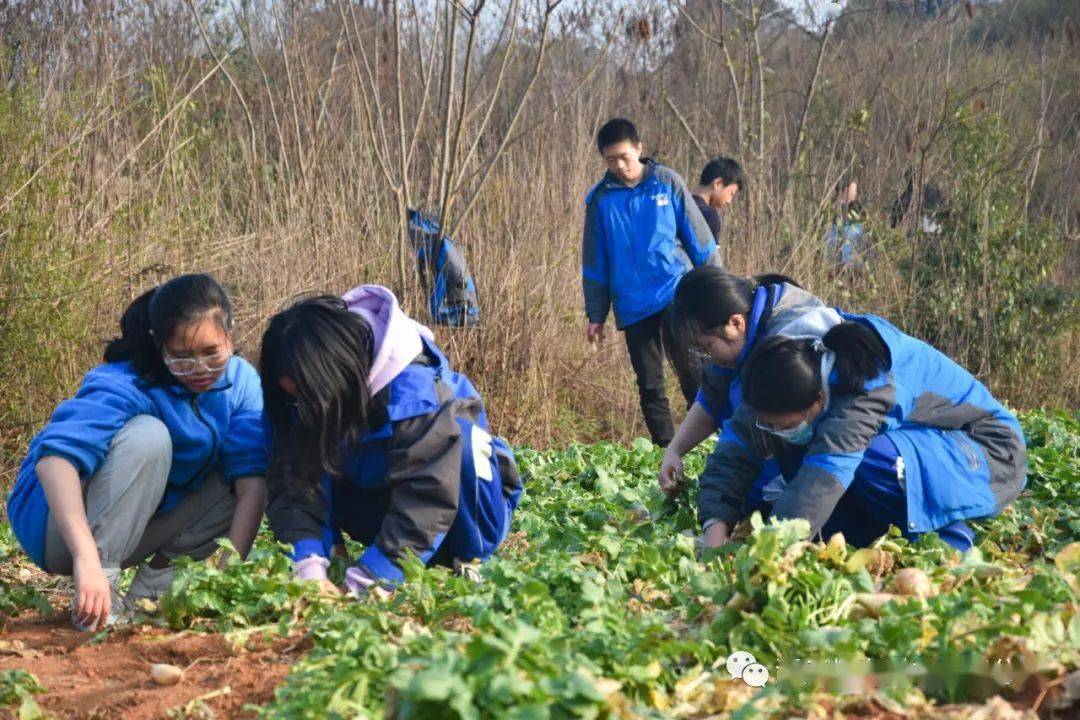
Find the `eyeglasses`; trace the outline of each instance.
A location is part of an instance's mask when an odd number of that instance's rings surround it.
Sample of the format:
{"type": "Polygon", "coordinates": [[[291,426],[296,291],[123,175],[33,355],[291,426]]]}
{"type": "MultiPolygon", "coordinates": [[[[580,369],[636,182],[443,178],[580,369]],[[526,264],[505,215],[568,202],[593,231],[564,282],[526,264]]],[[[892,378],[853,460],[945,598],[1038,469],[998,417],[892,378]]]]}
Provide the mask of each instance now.
{"type": "Polygon", "coordinates": [[[785,428],[780,428],[760,420],[755,421],[756,428],[772,434],[783,435],[799,429],[801,425],[808,422],[809,408],[801,422],[793,426],[785,428]]]}
{"type": "Polygon", "coordinates": [[[163,360],[172,375],[179,377],[187,376],[196,373],[200,368],[208,372],[219,372],[225,368],[233,354],[231,350],[200,358],[173,358],[163,355],[163,360]]]}
{"type": "Polygon", "coordinates": [[[713,361],[711,354],[697,347],[690,347],[686,350],[688,355],[691,360],[699,365],[704,365],[711,364],[713,361]]]}

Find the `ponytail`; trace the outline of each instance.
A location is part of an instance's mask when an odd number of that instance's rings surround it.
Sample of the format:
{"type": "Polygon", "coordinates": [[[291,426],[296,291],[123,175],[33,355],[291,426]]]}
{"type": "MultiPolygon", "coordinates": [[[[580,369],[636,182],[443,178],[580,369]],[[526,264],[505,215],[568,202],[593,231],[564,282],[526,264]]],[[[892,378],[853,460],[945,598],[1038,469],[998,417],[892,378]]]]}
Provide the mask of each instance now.
{"type": "Polygon", "coordinates": [[[862,391],[867,381],[892,366],[888,348],[874,330],[860,323],[845,321],[829,329],[819,345],[813,338],[789,338],[781,336],[771,336],[761,340],[751,353],[742,371],[743,396],[749,406],[760,412],[780,414],[805,410],[815,403],[823,389],[821,373],[823,348],[835,353],[836,390],[841,393],[855,394],[862,391]]]}
{"type": "Polygon", "coordinates": [[[109,342],[104,351],[104,359],[105,363],[122,362],[138,362],[150,357],[160,355],[151,333],[150,306],[157,287],[145,292],[134,300],[122,315],[120,322],[121,335],[109,342]]]}
{"type": "Polygon", "coordinates": [[[835,370],[838,379],[837,386],[842,392],[855,393],[860,392],[868,381],[891,367],[890,355],[887,347],[875,331],[861,323],[846,321],[831,328],[822,339],[824,346],[836,354],[835,370]]]}
{"type": "Polygon", "coordinates": [[[177,382],[167,368],[162,357],[161,344],[170,338],[178,326],[196,321],[208,316],[213,318],[226,333],[232,329],[232,304],[224,290],[211,276],[203,274],[190,274],[179,276],[138,296],[124,312],[120,321],[121,335],[108,343],[104,352],[104,362],[129,362],[137,374],[145,380],[156,385],[171,384],[177,382]]]}

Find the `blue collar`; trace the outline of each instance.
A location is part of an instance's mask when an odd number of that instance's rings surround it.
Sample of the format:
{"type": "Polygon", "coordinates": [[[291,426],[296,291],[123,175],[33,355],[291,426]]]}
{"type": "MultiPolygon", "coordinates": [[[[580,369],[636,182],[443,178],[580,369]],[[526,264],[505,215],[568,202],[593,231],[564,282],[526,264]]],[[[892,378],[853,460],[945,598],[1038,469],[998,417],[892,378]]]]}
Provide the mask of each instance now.
{"type": "Polygon", "coordinates": [[[635,190],[642,187],[652,178],[655,173],[656,162],[652,159],[644,156],[641,160],[644,166],[644,172],[642,178],[635,186],[631,188],[627,186],[610,171],[606,171],[603,180],[605,188],[610,189],[635,190]]]}
{"type": "Polygon", "coordinates": [[[166,390],[179,397],[196,397],[200,395],[209,395],[231,389],[233,384],[225,379],[224,374],[215,385],[201,393],[194,393],[190,391],[181,384],[176,383],[165,386],[166,390]]]}
{"type": "Polygon", "coordinates": [[[762,317],[767,308],[771,308],[770,299],[770,287],[759,286],[756,290],[750,314],[748,316],[746,339],[742,350],[736,360],[737,366],[741,367],[752,349],[758,335],[762,317]]]}

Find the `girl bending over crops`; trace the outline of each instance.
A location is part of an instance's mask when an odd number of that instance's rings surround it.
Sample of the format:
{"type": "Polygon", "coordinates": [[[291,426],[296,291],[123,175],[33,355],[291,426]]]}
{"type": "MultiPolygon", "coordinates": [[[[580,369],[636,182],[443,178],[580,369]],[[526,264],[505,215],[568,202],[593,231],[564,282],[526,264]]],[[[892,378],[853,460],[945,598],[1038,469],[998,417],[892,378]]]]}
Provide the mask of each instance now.
{"type": "MultiPolygon", "coordinates": [[[[781,275],[763,275],[748,279],[729,274],[717,268],[705,266],[691,270],[680,280],[666,319],[665,331],[671,341],[665,343],[674,364],[686,373],[700,370],[700,386],[696,399],[665,453],[659,476],[660,487],[668,494],[677,494],[684,490],[682,457],[722,426],[738,406],[742,395],[739,371],[755,345],[765,338],[780,333],[821,336],[841,319],[838,313],[789,278],[781,275]]],[[[782,482],[776,462],[763,463],[761,474],[747,494],[744,513],[763,508],[764,501],[772,498],[782,482]]]]}
{"type": "Polygon", "coordinates": [[[264,510],[266,454],[262,423],[262,394],[258,375],[246,361],[232,355],[230,301],[221,287],[208,275],[183,275],[137,297],[121,318],[121,336],[106,347],[103,364],[88,372],[76,396],[59,405],[47,426],[33,439],[8,502],[8,515],[19,542],[35,563],[50,573],[74,575],[73,623],[80,629],[94,629],[113,622],[139,599],[154,599],[168,588],[174,571],[169,562],[180,555],[204,559],[216,549],[216,538],[225,534],[242,554],[250,548],[264,510]],[[116,589],[122,567],[139,565],[128,594],[121,601],[116,589]]]}
{"type": "Polygon", "coordinates": [[[766,457],[776,457],[787,485],[770,507],[773,518],[805,518],[826,539],[839,531],[854,545],[867,545],[895,524],[910,540],[931,530],[957,549],[971,548],[975,536],[964,520],[994,515],[1015,499],[1026,483],[1026,449],[1018,421],[974,377],[942,353],[875,316],[842,314],[843,320],[821,337],[772,336],[758,342],[742,368],[743,402],[725,428],[700,480],[699,518],[703,521],[706,546],[720,545],[739,516],[741,502],[766,457]]]}
{"type": "Polygon", "coordinates": [[[344,580],[349,590],[357,594],[402,582],[401,560],[411,551],[427,564],[439,563],[474,572],[473,561],[487,559],[506,536],[522,487],[510,448],[499,438],[489,435],[483,402],[468,378],[454,372],[428,329],[404,315],[391,291],[374,284],[356,288],[341,298],[326,296],[301,301],[272,319],[262,341],[261,369],[271,435],[269,520],[278,539],[293,545],[297,577],[319,581],[327,591],[338,591],[327,579],[328,559],[345,532],[367,546],[344,580]]]}

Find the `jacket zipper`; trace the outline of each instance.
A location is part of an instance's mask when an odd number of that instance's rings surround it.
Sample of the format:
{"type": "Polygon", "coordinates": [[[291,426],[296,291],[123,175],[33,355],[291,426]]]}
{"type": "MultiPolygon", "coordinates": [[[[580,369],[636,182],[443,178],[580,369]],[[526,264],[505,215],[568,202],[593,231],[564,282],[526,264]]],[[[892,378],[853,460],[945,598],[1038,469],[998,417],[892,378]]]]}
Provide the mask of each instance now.
{"type": "Polygon", "coordinates": [[[216,433],[211,425],[203,416],[197,400],[198,396],[193,394],[190,399],[190,405],[196,417],[210,432],[212,439],[212,443],[211,452],[207,460],[193,477],[193,479],[201,478],[206,471],[213,462],[217,453],[218,439],[216,433]]]}

